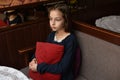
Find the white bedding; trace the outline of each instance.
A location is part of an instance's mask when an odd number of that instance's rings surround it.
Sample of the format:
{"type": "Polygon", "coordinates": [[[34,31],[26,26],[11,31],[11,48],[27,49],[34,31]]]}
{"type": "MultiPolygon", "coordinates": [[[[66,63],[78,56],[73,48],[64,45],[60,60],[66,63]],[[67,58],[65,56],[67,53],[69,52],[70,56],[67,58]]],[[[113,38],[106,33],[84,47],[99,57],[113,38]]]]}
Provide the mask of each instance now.
{"type": "Polygon", "coordinates": [[[9,67],[4,66],[0,66],[0,80],[29,80],[23,73],[16,69],[9,67]]]}
{"type": "Polygon", "coordinates": [[[112,31],[119,33],[120,33],[120,16],[110,15],[111,16],[106,16],[98,19],[95,21],[95,25],[98,27],[99,27],[112,31]]]}

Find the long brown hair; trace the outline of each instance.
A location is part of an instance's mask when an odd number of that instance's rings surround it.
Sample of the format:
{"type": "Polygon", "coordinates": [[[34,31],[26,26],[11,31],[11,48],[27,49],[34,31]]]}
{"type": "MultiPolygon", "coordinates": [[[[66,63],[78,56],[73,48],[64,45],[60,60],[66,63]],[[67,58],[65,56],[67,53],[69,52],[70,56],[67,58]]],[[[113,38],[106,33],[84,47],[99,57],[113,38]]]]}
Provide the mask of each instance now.
{"type": "Polygon", "coordinates": [[[65,20],[65,24],[64,29],[65,27],[65,32],[70,32],[70,27],[71,29],[70,22],[71,22],[70,18],[70,14],[68,6],[65,4],[57,4],[53,6],[48,8],[48,15],[49,15],[51,10],[60,10],[58,11],[62,12],[64,20],[65,20]]]}

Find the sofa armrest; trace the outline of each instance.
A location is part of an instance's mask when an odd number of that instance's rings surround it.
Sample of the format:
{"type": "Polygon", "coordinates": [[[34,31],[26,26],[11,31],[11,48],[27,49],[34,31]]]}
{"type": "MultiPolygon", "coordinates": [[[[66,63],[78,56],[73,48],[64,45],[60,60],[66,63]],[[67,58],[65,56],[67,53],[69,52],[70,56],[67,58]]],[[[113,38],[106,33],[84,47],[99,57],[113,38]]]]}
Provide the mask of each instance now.
{"type": "Polygon", "coordinates": [[[19,55],[20,54],[24,54],[33,53],[35,52],[35,46],[31,47],[29,47],[21,49],[18,50],[19,55]]]}
{"type": "Polygon", "coordinates": [[[35,53],[35,46],[31,47],[29,47],[21,49],[18,50],[18,53],[23,56],[24,56],[25,66],[28,66],[30,61],[31,61],[31,57],[33,56],[33,53],[35,53]]]}

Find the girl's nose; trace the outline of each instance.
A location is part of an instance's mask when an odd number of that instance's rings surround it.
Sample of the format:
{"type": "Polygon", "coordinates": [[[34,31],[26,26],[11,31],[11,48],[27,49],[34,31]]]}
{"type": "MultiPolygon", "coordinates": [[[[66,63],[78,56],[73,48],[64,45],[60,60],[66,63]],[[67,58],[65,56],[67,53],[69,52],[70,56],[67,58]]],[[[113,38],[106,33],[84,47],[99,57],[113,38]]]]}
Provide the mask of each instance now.
{"type": "Polygon", "coordinates": [[[55,25],[55,21],[53,19],[52,21],[52,25],[55,25]]]}

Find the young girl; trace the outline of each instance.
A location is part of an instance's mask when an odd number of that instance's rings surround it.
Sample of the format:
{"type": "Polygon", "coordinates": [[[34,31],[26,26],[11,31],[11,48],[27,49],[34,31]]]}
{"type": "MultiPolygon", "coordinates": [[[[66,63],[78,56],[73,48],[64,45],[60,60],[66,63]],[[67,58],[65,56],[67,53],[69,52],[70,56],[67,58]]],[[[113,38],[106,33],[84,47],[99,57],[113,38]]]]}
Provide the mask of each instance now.
{"type": "Polygon", "coordinates": [[[76,39],[73,33],[70,32],[70,26],[68,24],[69,20],[68,19],[69,15],[68,8],[65,4],[58,4],[50,8],[49,9],[49,20],[50,26],[53,32],[50,33],[48,37],[47,42],[52,43],[59,44],[64,46],[64,54],[60,62],[53,64],[49,64],[45,63],[37,64],[36,60],[34,57],[32,60],[29,64],[29,68],[33,71],[36,71],[40,73],[41,74],[45,74],[43,73],[48,72],[54,74],[61,74],[62,76],[61,75],[61,80],[74,80],[73,68],[74,58],[75,53],[76,49],[76,39]]]}

